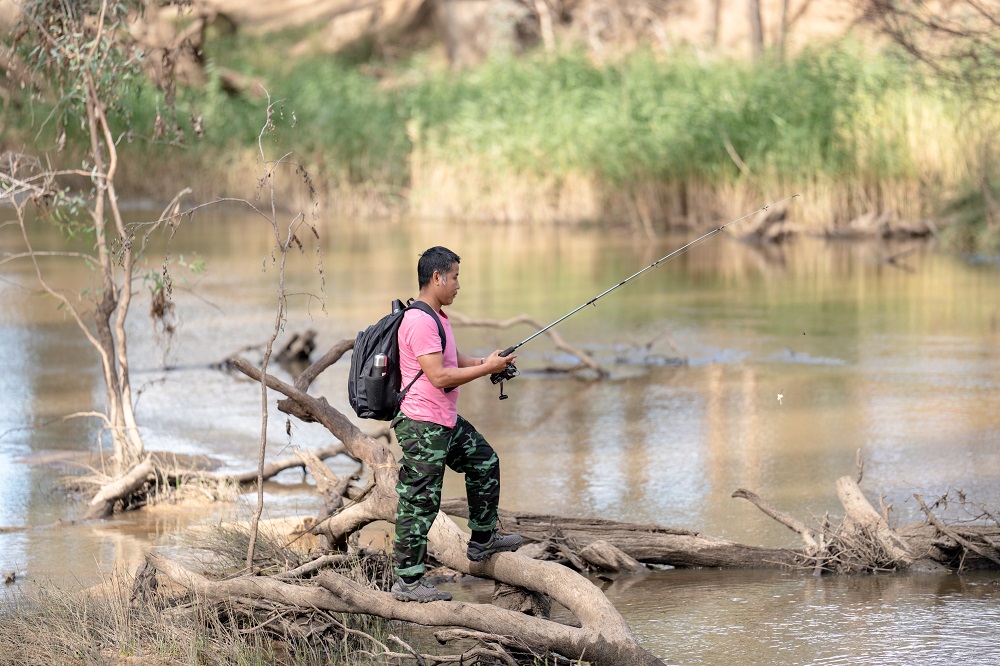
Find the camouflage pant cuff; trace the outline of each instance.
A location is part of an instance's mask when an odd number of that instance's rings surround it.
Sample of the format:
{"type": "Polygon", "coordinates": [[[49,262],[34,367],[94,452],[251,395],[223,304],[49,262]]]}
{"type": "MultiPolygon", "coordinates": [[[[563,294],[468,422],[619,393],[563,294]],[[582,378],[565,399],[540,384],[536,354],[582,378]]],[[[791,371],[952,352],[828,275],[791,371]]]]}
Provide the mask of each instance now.
{"type": "Polygon", "coordinates": [[[425,568],[424,564],[419,564],[403,568],[395,568],[395,574],[401,578],[410,577],[418,577],[423,575],[425,568]]]}
{"type": "Polygon", "coordinates": [[[495,526],[496,526],[496,522],[490,523],[480,523],[469,520],[467,524],[470,529],[476,531],[487,531],[492,532],[495,526]]]}

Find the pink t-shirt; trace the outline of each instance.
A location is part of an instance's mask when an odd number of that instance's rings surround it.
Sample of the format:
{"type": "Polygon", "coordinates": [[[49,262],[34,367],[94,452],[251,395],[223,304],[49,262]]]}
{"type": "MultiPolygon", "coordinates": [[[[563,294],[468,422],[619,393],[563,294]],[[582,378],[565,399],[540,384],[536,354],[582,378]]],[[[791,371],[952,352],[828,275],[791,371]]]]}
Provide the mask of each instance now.
{"type": "MultiPolygon", "coordinates": [[[[405,388],[421,369],[417,358],[424,355],[441,352],[442,347],[437,325],[426,312],[413,308],[406,311],[398,332],[398,339],[400,354],[401,388],[405,388]]],[[[435,388],[423,373],[407,392],[401,405],[401,412],[411,419],[436,423],[450,428],[455,426],[458,414],[457,407],[459,388],[446,393],[443,389],[435,388]]],[[[442,311],[437,312],[444,329],[446,342],[443,357],[443,366],[453,368],[458,367],[457,350],[449,319],[442,311]]]]}

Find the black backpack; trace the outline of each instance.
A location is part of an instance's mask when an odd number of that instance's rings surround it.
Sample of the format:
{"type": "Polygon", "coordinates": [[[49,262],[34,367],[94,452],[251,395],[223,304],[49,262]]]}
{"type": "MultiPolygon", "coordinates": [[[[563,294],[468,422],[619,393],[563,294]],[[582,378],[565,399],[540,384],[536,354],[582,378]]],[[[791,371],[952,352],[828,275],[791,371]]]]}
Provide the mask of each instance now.
{"type": "Polygon", "coordinates": [[[440,320],[432,308],[422,301],[410,301],[406,306],[397,298],[392,304],[392,311],[373,325],[358,333],[352,355],[348,381],[348,395],[350,404],[359,417],[387,421],[394,418],[407,391],[422,374],[422,369],[407,386],[401,390],[401,374],[399,363],[398,331],[407,308],[417,308],[431,315],[437,324],[443,351],[446,344],[445,332],[440,320]],[[384,353],[386,360],[384,368],[375,368],[375,356],[384,353]]]}

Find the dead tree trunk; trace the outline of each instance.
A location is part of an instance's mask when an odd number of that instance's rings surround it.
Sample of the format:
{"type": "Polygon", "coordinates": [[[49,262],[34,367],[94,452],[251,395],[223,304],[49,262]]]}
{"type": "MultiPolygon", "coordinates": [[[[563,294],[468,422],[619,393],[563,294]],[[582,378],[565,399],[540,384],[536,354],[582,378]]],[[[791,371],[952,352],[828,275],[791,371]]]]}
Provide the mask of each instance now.
{"type": "Polygon", "coordinates": [[[752,54],[755,60],[759,60],[763,54],[764,48],[763,23],[762,21],[760,0],[749,0],[748,6],[750,27],[751,31],[751,40],[752,54]]]}
{"type": "MultiPolygon", "coordinates": [[[[652,665],[663,663],[639,648],[630,633],[621,635],[622,623],[600,626],[610,602],[589,609],[581,620],[587,624],[598,622],[596,627],[577,628],[488,605],[452,602],[437,602],[422,604],[399,602],[386,592],[371,589],[338,574],[323,570],[316,578],[317,585],[300,585],[266,576],[247,576],[214,582],[164,557],[150,553],[146,562],[174,583],[202,598],[231,601],[265,601],[308,609],[314,608],[345,613],[358,613],[431,626],[465,627],[491,636],[513,636],[530,645],[543,645],[563,655],[586,656],[587,663],[615,665],[652,665]]],[[[553,564],[555,574],[577,575],[553,564]]],[[[524,559],[512,554],[504,554],[506,560],[524,559]]],[[[513,569],[520,568],[513,561],[513,569]]]]}
{"type": "Polygon", "coordinates": [[[155,468],[148,456],[144,461],[134,467],[125,474],[102,487],[92,500],[85,516],[86,520],[105,518],[113,513],[116,502],[130,496],[156,477],[155,468]]]}

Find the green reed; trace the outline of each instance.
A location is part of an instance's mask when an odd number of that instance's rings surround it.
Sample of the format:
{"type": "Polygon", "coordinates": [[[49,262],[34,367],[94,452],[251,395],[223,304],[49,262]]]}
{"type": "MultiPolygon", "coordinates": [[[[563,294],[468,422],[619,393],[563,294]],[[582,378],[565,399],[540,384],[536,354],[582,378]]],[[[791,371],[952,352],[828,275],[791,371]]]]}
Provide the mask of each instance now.
{"type": "MultiPolygon", "coordinates": [[[[757,201],[796,190],[808,195],[805,217],[835,225],[872,210],[892,209],[904,220],[937,215],[945,202],[973,191],[997,157],[990,149],[990,129],[1000,125],[1000,111],[982,106],[920,74],[906,59],[846,42],[809,49],[785,61],[766,58],[756,63],[706,56],[681,50],[667,55],[638,52],[599,65],[581,51],[498,59],[457,73],[432,64],[426,53],[395,63],[372,60],[359,50],[353,58],[299,54],[293,48],[308,37],[299,33],[210,41],[207,87],[180,92],[176,126],[186,130],[185,149],[170,154],[159,144],[138,142],[123,149],[174,167],[179,181],[198,168],[200,182],[225,181],[254,150],[258,136],[262,88],[252,86],[236,97],[224,91],[219,73],[223,66],[262,80],[272,99],[280,100],[281,144],[319,175],[321,191],[335,197],[360,184],[412,203],[416,169],[433,175],[418,184],[425,208],[459,210],[477,203],[487,212],[511,199],[546,201],[560,190],[568,198],[593,200],[594,215],[617,198],[636,199],[638,188],[661,202],[688,190],[687,209],[706,198],[757,201]],[[199,141],[191,132],[188,116],[202,116],[206,135],[199,141]]],[[[132,105],[136,126],[149,126],[163,102],[161,94],[136,95],[132,105]]],[[[551,212],[525,210],[523,215],[543,218],[551,212]]]]}

